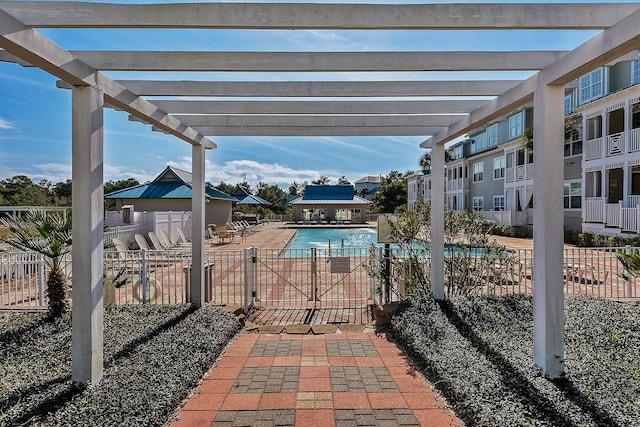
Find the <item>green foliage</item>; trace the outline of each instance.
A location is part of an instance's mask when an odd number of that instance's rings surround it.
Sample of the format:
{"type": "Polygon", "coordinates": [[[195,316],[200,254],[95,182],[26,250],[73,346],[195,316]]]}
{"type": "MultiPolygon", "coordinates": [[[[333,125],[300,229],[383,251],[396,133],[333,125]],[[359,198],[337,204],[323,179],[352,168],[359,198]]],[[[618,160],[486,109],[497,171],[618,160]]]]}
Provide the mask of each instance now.
{"type": "Polygon", "coordinates": [[[268,209],[274,213],[279,214],[285,212],[287,208],[288,200],[287,193],[278,186],[276,185],[270,185],[264,182],[259,182],[256,196],[268,201],[273,204],[268,209]]]}
{"type": "Polygon", "coordinates": [[[338,185],[349,185],[352,183],[344,176],[340,176],[342,177],[338,178],[338,185]]]}
{"type": "Polygon", "coordinates": [[[621,277],[625,280],[630,281],[640,276],[640,252],[633,250],[635,251],[627,252],[621,251],[616,253],[617,258],[622,265],[623,269],[622,271],[617,271],[616,274],[621,277]]]}
{"type": "Polygon", "coordinates": [[[396,171],[391,171],[384,179],[372,200],[379,213],[391,213],[395,212],[397,208],[407,204],[407,188],[406,175],[408,174],[403,175],[396,171]]]}
{"type": "MultiPolygon", "coordinates": [[[[444,276],[447,295],[469,295],[480,291],[487,286],[493,286],[507,282],[508,273],[513,267],[516,261],[515,257],[503,246],[490,237],[492,226],[486,219],[468,212],[456,212],[446,210],[445,215],[445,243],[444,276]]],[[[391,241],[394,245],[391,272],[387,275],[383,259],[368,268],[369,275],[383,284],[388,279],[392,289],[404,290],[404,292],[398,291],[403,297],[412,298],[428,295],[431,285],[430,280],[429,251],[431,235],[430,220],[430,204],[419,204],[413,209],[397,214],[397,221],[389,223],[391,241]]]]}
{"type": "Polygon", "coordinates": [[[62,269],[62,263],[65,257],[71,250],[72,229],[71,224],[71,216],[58,212],[47,212],[43,210],[31,210],[21,217],[17,218],[9,217],[0,218],[0,222],[12,235],[1,239],[19,250],[37,252],[45,257],[45,261],[50,270],[47,280],[47,295],[49,302],[49,315],[53,318],[61,317],[68,309],[66,294],[66,278],[62,269]]]}
{"type": "Polygon", "coordinates": [[[210,187],[214,188],[222,192],[227,194],[231,194],[235,189],[236,188],[234,185],[228,184],[222,181],[217,185],[214,186],[214,185],[210,183],[207,183],[210,187]]]}
{"type": "Polygon", "coordinates": [[[529,151],[533,151],[534,135],[533,127],[529,126],[529,127],[525,128],[523,132],[523,139],[522,146],[529,151]]]}
{"type": "Polygon", "coordinates": [[[469,295],[479,292],[487,285],[492,286],[506,282],[508,273],[516,262],[515,257],[503,246],[490,237],[492,226],[487,219],[469,212],[458,212],[446,210],[445,215],[445,243],[448,249],[445,254],[445,284],[448,295],[469,295]]]}
{"type": "Polygon", "coordinates": [[[15,175],[17,176],[0,181],[0,195],[2,198],[2,204],[10,206],[44,206],[53,204],[48,191],[48,181],[42,182],[43,186],[36,185],[30,178],[24,175],[15,175]]]}
{"type": "Polygon", "coordinates": [[[312,180],[311,184],[314,185],[328,185],[330,181],[329,178],[323,175],[321,175],[318,179],[314,180],[312,180]]]}

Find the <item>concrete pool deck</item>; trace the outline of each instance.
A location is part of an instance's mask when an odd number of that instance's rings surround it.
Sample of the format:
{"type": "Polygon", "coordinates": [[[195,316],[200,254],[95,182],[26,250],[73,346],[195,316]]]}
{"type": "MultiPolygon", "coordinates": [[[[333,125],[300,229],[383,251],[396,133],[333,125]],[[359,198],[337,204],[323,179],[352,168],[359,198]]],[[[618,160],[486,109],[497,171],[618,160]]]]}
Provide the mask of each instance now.
{"type": "MultiPolygon", "coordinates": [[[[376,223],[372,222],[364,224],[340,225],[301,225],[289,223],[284,223],[272,222],[261,226],[254,232],[246,235],[244,239],[237,236],[232,243],[219,244],[215,239],[206,242],[206,250],[235,250],[244,249],[253,246],[262,249],[283,249],[295,234],[297,229],[342,228],[376,228],[376,223]]],[[[494,239],[509,249],[533,249],[533,239],[528,239],[499,236],[493,236],[494,239]]],[[[565,245],[565,247],[574,247],[569,245],[565,245]]]]}

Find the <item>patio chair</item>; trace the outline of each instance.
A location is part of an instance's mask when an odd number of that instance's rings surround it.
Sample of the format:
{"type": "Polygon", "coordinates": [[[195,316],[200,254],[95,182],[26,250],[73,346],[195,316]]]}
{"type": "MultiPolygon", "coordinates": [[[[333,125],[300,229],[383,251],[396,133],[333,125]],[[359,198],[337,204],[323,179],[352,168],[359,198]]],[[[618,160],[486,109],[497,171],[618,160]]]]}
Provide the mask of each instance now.
{"type": "Polygon", "coordinates": [[[213,239],[214,237],[218,238],[219,233],[216,225],[214,224],[209,224],[207,225],[208,237],[209,239],[213,239]]]}
{"type": "Polygon", "coordinates": [[[133,251],[130,251],[126,244],[121,239],[117,238],[113,238],[112,241],[117,251],[119,259],[124,261],[127,260],[138,259],[139,257],[137,253],[133,251]]]}
{"type": "Polygon", "coordinates": [[[134,238],[140,249],[149,250],[151,250],[147,241],[143,235],[139,234],[135,234],[134,238]]]}
{"type": "Polygon", "coordinates": [[[165,247],[163,243],[162,243],[157,235],[153,231],[149,231],[151,232],[148,232],[149,239],[150,239],[154,250],[162,250],[171,249],[166,247],[165,247]]]}
{"type": "Polygon", "coordinates": [[[180,239],[180,243],[187,244],[191,244],[191,241],[187,239],[182,229],[178,228],[177,231],[180,239]]]}
{"type": "Polygon", "coordinates": [[[185,243],[179,242],[172,242],[169,235],[168,234],[165,230],[161,230],[159,236],[161,240],[161,244],[163,239],[165,244],[166,245],[171,248],[176,249],[184,249],[189,248],[193,245],[189,242],[185,243]]]}

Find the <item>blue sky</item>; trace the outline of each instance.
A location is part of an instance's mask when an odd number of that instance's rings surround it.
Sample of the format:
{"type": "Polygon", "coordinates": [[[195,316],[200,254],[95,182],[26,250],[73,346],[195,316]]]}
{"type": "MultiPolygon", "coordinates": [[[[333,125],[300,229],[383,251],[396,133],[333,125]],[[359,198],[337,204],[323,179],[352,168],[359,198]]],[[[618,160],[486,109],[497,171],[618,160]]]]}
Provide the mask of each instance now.
{"type": "MultiPolygon", "coordinates": [[[[67,50],[179,50],[282,51],[497,50],[531,49],[566,50],[573,49],[594,35],[594,31],[485,31],[481,32],[457,31],[259,31],[221,30],[176,30],[47,29],[39,31],[67,50]]],[[[324,174],[333,180],[343,175],[352,181],[367,175],[384,175],[392,170],[405,171],[418,169],[418,160],[422,153],[419,144],[425,137],[307,137],[212,137],[219,149],[207,151],[206,179],[216,184],[221,181],[234,184],[246,178],[254,187],[260,180],[287,188],[290,182],[310,181],[324,174]]],[[[0,62],[0,179],[24,173],[37,182],[42,179],[56,182],[71,178],[71,95],[69,91],[55,88],[56,79],[41,70],[0,62]]],[[[152,131],[148,125],[129,121],[126,113],[104,109],[105,180],[118,180],[133,177],[141,181],[152,179],[167,165],[191,170],[191,146],[176,138],[152,131]]],[[[504,79],[525,78],[531,73],[334,73],[139,73],[107,72],[107,76],[117,79],[248,80],[406,80],[504,79]]],[[[324,3],[354,3],[354,1],[328,1],[324,3]]],[[[141,1],[135,3],[166,3],[166,1],[141,1]]],[[[396,3],[389,1],[369,1],[366,3],[396,3]]],[[[405,0],[401,3],[425,3],[405,0]]]]}

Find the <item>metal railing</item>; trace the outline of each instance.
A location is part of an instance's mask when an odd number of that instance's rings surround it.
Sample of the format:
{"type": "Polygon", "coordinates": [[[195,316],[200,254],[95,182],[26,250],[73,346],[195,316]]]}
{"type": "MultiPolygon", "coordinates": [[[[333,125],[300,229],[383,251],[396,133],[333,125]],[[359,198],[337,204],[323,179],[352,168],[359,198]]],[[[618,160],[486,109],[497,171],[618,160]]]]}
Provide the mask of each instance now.
{"type": "MultiPolygon", "coordinates": [[[[381,292],[382,286],[367,274],[367,264],[382,256],[380,248],[372,252],[370,248],[308,249],[293,249],[277,250],[250,248],[244,250],[214,251],[206,253],[205,270],[205,302],[249,308],[254,302],[263,307],[331,308],[364,306],[381,292]]],[[[130,251],[123,253],[105,250],[104,304],[174,304],[188,301],[191,261],[191,254],[187,251],[130,251]],[[126,284],[116,290],[110,285],[119,273],[126,279],[126,284]]],[[[640,248],[573,248],[564,250],[563,282],[567,293],[577,293],[609,298],[640,297],[639,287],[636,279],[628,283],[616,274],[623,269],[615,254],[620,251],[638,251],[640,248]]],[[[0,307],[33,307],[46,305],[45,290],[48,271],[43,258],[35,253],[14,252],[0,254],[0,307]]],[[[531,293],[534,286],[532,249],[510,251],[513,263],[494,266],[476,278],[479,291],[487,293],[531,293]]],[[[395,287],[392,291],[395,299],[404,297],[404,289],[395,287]]],[[[429,258],[426,254],[420,261],[428,266],[429,258]]],[[[407,277],[411,277],[411,272],[405,272],[407,277]]]]}

